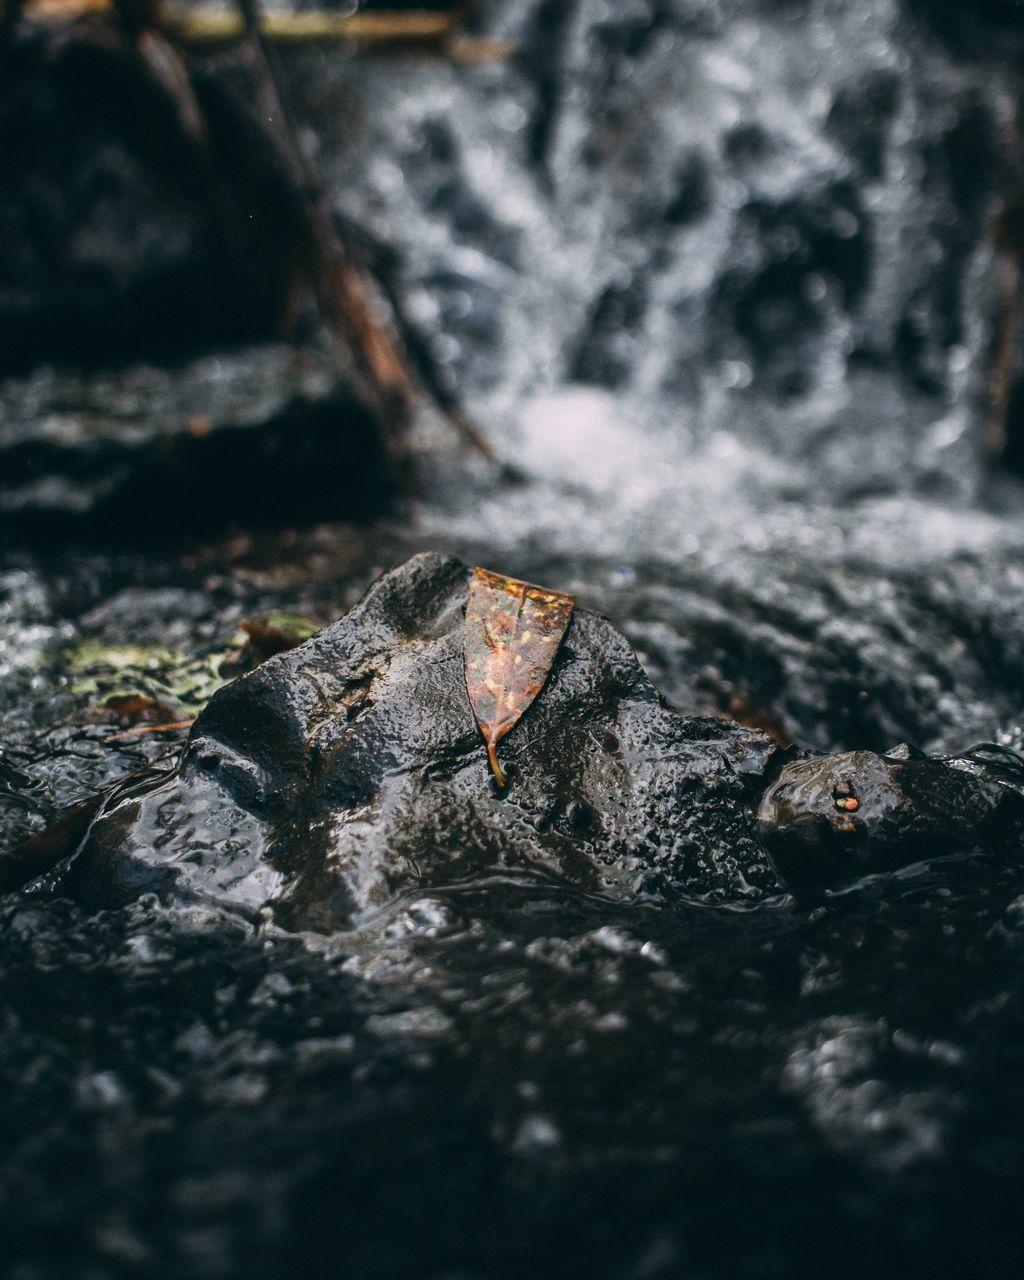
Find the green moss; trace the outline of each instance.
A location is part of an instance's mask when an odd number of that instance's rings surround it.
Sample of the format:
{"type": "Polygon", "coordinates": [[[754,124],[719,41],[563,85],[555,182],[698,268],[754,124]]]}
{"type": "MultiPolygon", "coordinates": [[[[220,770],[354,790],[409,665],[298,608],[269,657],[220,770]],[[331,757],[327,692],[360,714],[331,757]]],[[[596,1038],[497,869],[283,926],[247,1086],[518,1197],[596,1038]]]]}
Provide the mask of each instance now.
{"type": "MultiPolygon", "coordinates": [[[[198,654],[163,646],[129,645],[105,645],[87,638],[63,650],[60,661],[67,673],[69,691],[75,699],[102,705],[115,698],[142,696],[179,708],[184,719],[196,716],[220,687],[255,664],[250,637],[240,628],[224,643],[198,654]]],[[[319,624],[307,618],[281,614],[260,618],[261,625],[287,634],[300,643],[320,630],[319,624]]]]}

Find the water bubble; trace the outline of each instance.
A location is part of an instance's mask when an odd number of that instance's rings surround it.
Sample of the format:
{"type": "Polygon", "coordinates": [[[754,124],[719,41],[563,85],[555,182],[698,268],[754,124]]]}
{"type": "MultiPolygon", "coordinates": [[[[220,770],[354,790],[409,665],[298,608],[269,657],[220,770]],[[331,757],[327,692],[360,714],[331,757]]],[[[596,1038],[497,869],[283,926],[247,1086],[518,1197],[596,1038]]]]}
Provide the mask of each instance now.
{"type": "Polygon", "coordinates": [[[545,1116],[535,1114],[524,1117],[519,1125],[511,1145],[515,1152],[526,1155],[547,1151],[560,1145],[562,1140],[558,1128],[545,1116]]]}
{"type": "Polygon", "coordinates": [[[860,229],[860,221],[850,210],[841,209],[836,211],[833,220],[833,227],[837,235],[843,239],[851,239],[857,235],[860,229]]]}
{"type": "Polygon", "coordinates": [[[728,360],[721,363],[718,367],[718,381],[721,386],[728,389],[742,389],[748,387],[752,380],[752,369],[748,363],[737,360],[728,360]]]}
{"type": "Polygon", "coordinates": [[[508,132],[517,132],[524,128],[528,120],[527,112],[521,104],[512,99],[501,104],[495,112],[495,119],[498,126],[508,132]]]}

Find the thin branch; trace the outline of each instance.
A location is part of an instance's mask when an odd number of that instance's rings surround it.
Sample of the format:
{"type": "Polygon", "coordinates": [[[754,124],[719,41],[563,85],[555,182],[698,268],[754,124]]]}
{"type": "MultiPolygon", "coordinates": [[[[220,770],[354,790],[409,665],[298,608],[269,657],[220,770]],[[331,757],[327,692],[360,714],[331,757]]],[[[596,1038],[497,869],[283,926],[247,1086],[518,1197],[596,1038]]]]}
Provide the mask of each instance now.
{"type": "Polygon", "coordinates": [[[457,396],[447,383],[427,336],[409,314],[400,285],[395,251],[379,241],[363,228],[347,219],[337,219],[339,231],[349,253],[366,261],[387,300],[403,345],[414,365],[419,379],[430,397],[442,414],[467,445],[491,461],[495,460],[494,450],[486,436],[465,413],[457,396]]]}
{"type": "MultiPolygon", "coordinates": [[[[283,77],[275,52],[269,45],[262,24],[259,0],[238,0],[256,75],[261,113],[274,129],[293,189],[305,194],[303,205],[313,282],[322,310],[339,338],[352,347],[369,372],[370,393],[386,420],[397,413],[403,426],[411,414],[415,391],[402,357],[381,322],[374,316],[368,289],[369,272],[364,271],[340,236],[325,192],[304,153],[282,89],[283,77]]],[[[403,342],[425,389],[450,425],[465,443],[489,459],[494,455],[487,440],[466,415],[453,392],[445,385],[424,339],[410,323],[392,275],[377,270],[376,275],[403,342]]],[[[391,442],[394,453],[401,454],[396,441],[391,442]]]]}
{"type": "Polygon", "coordinates": [[[190,160],[218,229],[231,269],[241,288],[252,290],[253,264],[247,260],[237,209],[231,191],[223,176],[201,107],[196,97],[184,58],[163,30],[162,0],[114,0],[119,16],[150,78],[173,108],[180,136],[188,150],[190,160]]]}
{"type": "MultiPolygon", "coordinates": [[[[997,323],[997,343],[992,373],[992,387],[990,409],[985,425],[984,438],[986,453],[993,458],[1000,458],[1005,452],[1008,442],[1008,416],[1014,381],[1017,340],[1020,318],[1022,278],[1024,271],[1024,247],[1018,240],[1008,245],[1002,268],[1000,281],[1002,294],[999,319],[997,323]]],[[[1006,217],[1015,214],[1020,220],[1021,210],[1006,210],[1006,217]]]]}
{"type": "MultiPolygon", "coordinates": [[[[276,144],[293,192],[299,193],[308,273],[323,314],[330,324],[340,355],[350,349],[355,358],[354,375],[357,389],[386,426],[397,418],[400,433],[411,415],[414,392],[402,361],[389,335],[374,315],[363,275],[347,256],[333,226],[326,195],[302,149],[281,88],[282,78],[275,54],[262,35],[259,0],[238,0],[256,83],[259,110],[276,144]]],[[[394,431],[389,431],[387,443],[393,458],[401,453],[394,431]]]]}
{"type": "Polygon", "coordinates": [[[1000,276],[1001,296],[988,416],[984,426],[983,443],[989,457],[996,459],[1003,457],[1008,445],[1009,411],[1013,391],[1021,312],[1021,294],[1024,281],[1024,163],[1021,156],[1021,141],[1019,124],[1020,102],[1015,102],[1006,122],[1004,145],[1007,194],[994,226],[994,238],[1002,259],[1000,276]]]}
{"type": "MultiPolygon", "coordinates": [[[[260,34],[269,40],[302,41],[341,39],[364,43],[429,42],[442,41],[454,35],[459,23],[458,15],[446,11],[408,11],[359,13],[343,15],[324,11],[266,14],[259,23],[260,34]]],[[[205,42],[229,41],[252,31],[244,12],[216,14],[194,11],[187,15],[181,25],[182,36],[188,41],[205,42]]]]}
{"type": "Polygon", "coordinates": [[[102,739],[103,744],[109,744],[131,739],[146,734],[185,729],[190,728],[194,722],[194,718],[185,720],[138,726],[120,732],[102,739]]]}

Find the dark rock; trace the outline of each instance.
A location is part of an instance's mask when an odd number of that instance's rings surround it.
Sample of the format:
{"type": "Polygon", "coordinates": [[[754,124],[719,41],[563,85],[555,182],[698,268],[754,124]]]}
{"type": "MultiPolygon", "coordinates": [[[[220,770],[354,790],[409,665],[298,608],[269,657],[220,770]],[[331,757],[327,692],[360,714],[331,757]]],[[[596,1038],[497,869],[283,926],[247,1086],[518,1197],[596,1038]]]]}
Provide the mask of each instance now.
{"type": "Polygon", "coordinates": [[[1014,843],[1024,831],[1024,796],[997,779],[915,753],[881,755],[865,750],[787,764],[765,795],[758,814],[758,828],[780,870],[794,886],[831,885],[871,872],[896,869],[914,860],[977,848],[979,844],[1014,843]]]}
{"type": "Polygon", "coordinates": [[[468,569],[457,561],[426,553],[383,577],[345,619],[219,691],[196,722],[180,768],[169,778],[130,784],[110,801],[63,887],[99,906],[146,892],[219,898],[242,907],[267,909],[287,927],[330,931],[384,905],[407,890],[501,876],[537,876],[613,899],[759,898],[778,886],[753,832],[751,807],[778,752],[768,736],[721,720],[686,716],[664,706],[625,640],[600,616],[577,609],[546,689],[502,746],[511,784],[504,798],[494,793],[465,690],[462,643],[468,569]]]}
{"type": "Polygon", "coordinates": [[[127,42],[100,24],[77,26],[73,37],[24,22],[3,49],[0,102],[0,147],[5,157],[5,194],[0,219],[0,374],[20,372],[45,359],[106,366],[129,359],[174,358],[222,345],[277,337],[294,261],[294,247],[288,245],[289,215],[237,108],[225,90],[225,78],[196,74],[194,86],[203,110],[215,171],[183,127],[178,107],[127,42]]]}
{"type": "Polygon", "coordinates": [[[112,906],[151,891],[170,902],[204,901],[269,916],[284,927],[332,932],[362,920],[409,892],[504,880],[554,884],[619,903],[758,901],[784,887],[797,891],[836,887],[862,876],[953,853],[1003,850],[1018,845],[1024,825],[1024,762],[1011,748],[984,743],[960,758],[933,758],[904,746],[885,754],[862,750],[797,761],[748,716],[748,728],[721,718],[684,714],[665,705],[626,642],[602,617],[577,609],[545,690],[499,751],[511,785],[503,794],[492,782],[466,693],[463,662],[463,619],[469,570],[457,560],[426,553],[381,578],[346,618],[219,689],[197,720],[179,765],[170,773],[139,772],[111,790],[85,842],[82,823],[53,827],[8,856],[0,873],[10,889],[76,855],[57,885],[89,907],[112,906]]]}
{"type": "Polygon", "coordinates": [[[374,421],[366,409],[341,387],[327,357],[276,345],[221,355],[167,370],[138,366],[119,371],[82,375],[43,369],[25,379],[10,379],[2,385],[0,416],[0,530],[46,538],[60,537],[70,530],[132,537],[141,532],[168,534],[185,522],[191,531],[242,523],[252,527],[279,520],[308,521],[340,515],[366,515],[382,508],[390,487],[374,421]]]}

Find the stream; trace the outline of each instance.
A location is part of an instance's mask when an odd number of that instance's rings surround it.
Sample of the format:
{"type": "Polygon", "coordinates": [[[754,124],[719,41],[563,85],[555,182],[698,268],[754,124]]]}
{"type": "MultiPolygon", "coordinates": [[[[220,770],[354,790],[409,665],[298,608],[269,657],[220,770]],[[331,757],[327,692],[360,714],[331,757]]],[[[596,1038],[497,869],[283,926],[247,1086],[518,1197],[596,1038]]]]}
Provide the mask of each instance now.
{"type": "MultiPolygon", "coordinates": [[[[138,734],[115,700],[140,695],[190,721],[244,660],[245,622],[270,616],[306,635],[346,614],[380,573],[428,548],[569,593],[623,632],[666,701],[686,712],[736,719],[818,753],[912,745],[941,756],[983,740],[1024,751],[1024,489],[984,445],[1004,258],[990,231],[1004,191],[1003,141],[1017,101],[1023,26],[1016,6],[990,0],[960,24],[925,2],[816,0],[525,0],[480,6],[479,31],[516,44],[517,54],[476,61],[300,46],[284,57],[305,139],[340,213],[397,248],[409,306],[509,471],[467,454],[428,411],[415,424],[420,493],[388,502],[309,406],[329,397],[313,342],[302,368],[269,336],[117,369],[12,368],[0,388],[0,849],[12,848],[133,770],[175,763],[188,727],[138,734]],[[187,474],[101,510],[96,483],[193,415],[271,424],[285,442],[300,391],[299,462],[280,476],[241,431],[210,482],[187,474]]],[[[0,1270],[12,1280],[276,1280],[314,1270],[366,1280],[498,1280],[578,1275],[613,1280],[995,1275],[1019,1266],[1018,1193],[1024,1168],[1024,850],[979,850],[810,894],[774,894],[758,904],[614,902],[550,880],[502,874],[410,892],[338,932],[292,931],[214,901],[150,894],[98,911],[42,883],[0,899],[0,1270]]]]}

